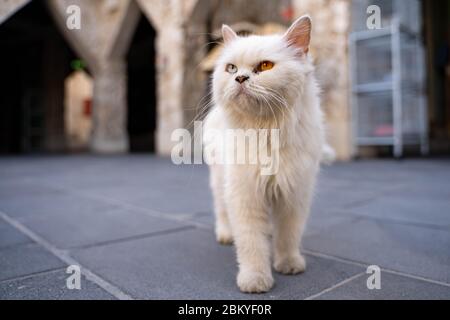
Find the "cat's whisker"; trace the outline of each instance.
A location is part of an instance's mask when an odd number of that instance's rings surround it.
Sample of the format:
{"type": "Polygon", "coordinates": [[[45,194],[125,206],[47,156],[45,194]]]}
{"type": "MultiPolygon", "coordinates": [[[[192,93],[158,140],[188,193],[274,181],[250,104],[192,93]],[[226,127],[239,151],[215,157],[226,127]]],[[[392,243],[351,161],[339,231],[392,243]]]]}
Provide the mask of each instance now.
{"type": "Polygon", "coordinates": [[[262,96],[263,98],[266,102],[272,113],[275,121],[276,123],[276,128],[279,129],[280,129],[280,125],[279,125],[277,117],[268,99],[263,95],[262,96]]]}
{"type": "MultiPolygon", "coordinates": [[[[282,116],[282,120],[284,123],[285,119],[285,110],[283,109],[287,108],[287,104],[286,101],[279,96],[275,91],[270,91],[263,87],[258,85],[253,85],[252,90],[258,93],[265,101],[268,106],[269,106],[272,110],[272,105],[277,108],[280,112],[282,116]],[[277,103],[270,103],[272,99],[276,101],[274,102],[279,102],[277,103]],[[280,103],[285,107],[285,108],[284,108],[281,107],[278,103],[280,103]]],[[[277,127],[279,128],[278,120],[276,116],[273,111],[272,112],[274,115],[275,120],[277,123],[277,127]]]]}
{"type": "Polygon", "coordinates": [[[285,114],[285,110],[289,110],[288,105],[287,107],[287,102],[279,93],[274,90],[270,88],[266,88],[259,86],[257,86],[266,91],[267,91],[267,95],[283,105],[285,107],[283,108],[281,107],[277,104],[274,105],[281,111],[283,116],[283,120],[284,120],[285,114]]]}
{"type": "Polygon", "coordinates": [[[283,122],[285,118],[285,114],[286,110],[289,110],[287,103],[283,98],[276,93],[275,92],[273,93],[269,93],[268,95],[272,98],[284,106],[282,108],[279,104],[275,104],[275,106],[279,109],[282,114],[283,118],[283,122]]]}
{"type": "Polygon", "coordinates": [[[209,108],[214,105],[214,101],[211,98],[211,93],[208,93],[202,98],[195,108],[185,108],[185,110],[195,110],[197,111],[194,117],[185,128],[190,129],[195,122],[196,121],[200,120],[209,108]],[[204,105],[199,108],[199,105],[206,99],[211,99],[204,104],[204,105]]]}

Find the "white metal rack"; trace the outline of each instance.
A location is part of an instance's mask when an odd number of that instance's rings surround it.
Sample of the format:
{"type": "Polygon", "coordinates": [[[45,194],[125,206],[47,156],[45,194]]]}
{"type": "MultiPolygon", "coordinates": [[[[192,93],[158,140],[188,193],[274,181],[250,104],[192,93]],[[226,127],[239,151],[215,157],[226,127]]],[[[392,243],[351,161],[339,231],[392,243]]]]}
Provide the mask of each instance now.
{"type": "MultiPolygon", "coordinates": [[[[393,0],[389,12],[390,16],[384,28],[371,30],[364,29],[361,23],[357,24],[350,36],[350,64],[351,68],[353,133],[355,150],[360,146],[393,146],[394,157],[402,157],[405,145],[419,145],[422,154],[428,153],[428,133],[424,89],[425,60],[420,35],[419,21],[414,21],[414,16],[418,16],[419,7],[415,8],[416,14],[409,15],[408,19],[396,14],[395,0],[393,0]],[[409,20],[413,24],[409,26],[403,24],[409,20]]],[[[363,1],[354,0],[360,9],[363,1]]],[[[417,1],[410,1],[409,5],[419,5],[417,1]]],[[[353,20],[355,25],[355,16],[353,20]]]]}

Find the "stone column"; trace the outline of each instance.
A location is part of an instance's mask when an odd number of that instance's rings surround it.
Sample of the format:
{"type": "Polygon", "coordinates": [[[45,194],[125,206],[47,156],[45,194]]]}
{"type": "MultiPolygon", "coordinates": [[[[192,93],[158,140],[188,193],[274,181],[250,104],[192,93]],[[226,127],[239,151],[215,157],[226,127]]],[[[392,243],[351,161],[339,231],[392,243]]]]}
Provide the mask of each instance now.
{"type": "Polygon", "coordinates": [[[122,59],[110,60],[100,62],[93,75],[94,81],[94,87],[93,108],[92,112],[93,116],[91,143],[91,150],[96,153],[124,153],[128,151],[127,118],[126,83],[126,62],[122,59]]]}
{"type": "Polygon", "coordinates": [[[158,85],[157,122],[156,145],[157,153],[163,155],[170,155],[173,146],[175,142],[171,141],[171,134],[176,129],[185,127],[184,120],[182,94],[183,87],[184,59],[183,48],[184,45],[182,28],[174,23],[174,25],[167,25],[160,29],[157,38],[157,79],[158,85]]]}

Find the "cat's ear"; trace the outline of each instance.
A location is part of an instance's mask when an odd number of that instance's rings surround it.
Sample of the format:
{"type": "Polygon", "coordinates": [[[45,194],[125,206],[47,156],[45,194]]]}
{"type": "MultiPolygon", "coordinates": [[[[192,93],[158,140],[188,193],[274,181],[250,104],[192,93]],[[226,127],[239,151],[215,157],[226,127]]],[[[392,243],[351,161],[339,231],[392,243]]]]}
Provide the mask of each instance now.
{"type": "Polygon", "coordinates": [[[293,22],[293,23],[286,32],[283,37],[287,41],[288,45],[297,48],[300,52],[300,54],[307,54],[309,50],[309,46],[310,42],[312,25],[311,19],[308,15],[304,15],[293,22]]]}
{"type": "Polygon", "coordinates": [[[227,45],[238,37],[237,35],[228,25],[224,24],[222,26],[222,35],[225,45],[227,45]]]}

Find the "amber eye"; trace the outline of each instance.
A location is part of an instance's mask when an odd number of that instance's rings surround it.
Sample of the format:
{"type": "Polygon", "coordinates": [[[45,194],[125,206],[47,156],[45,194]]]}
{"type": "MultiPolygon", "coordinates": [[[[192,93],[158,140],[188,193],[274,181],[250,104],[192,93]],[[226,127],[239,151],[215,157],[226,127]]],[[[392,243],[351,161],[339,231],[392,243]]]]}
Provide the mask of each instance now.
{"type": "Polygon", "coordinates": [[[226,69],[225,69],[228,73],[232,74],[236,73],[238,69],[237,68],[235,65],[231,64],[227,64],[226,67],[226,69]]]}
{"type": "Polygon", "coordinates": [[[269,70],[273,68],[274,67],[274,63],[270,61],[261,61],[256,68],[256,71],[261,72],[269,70]]]}

